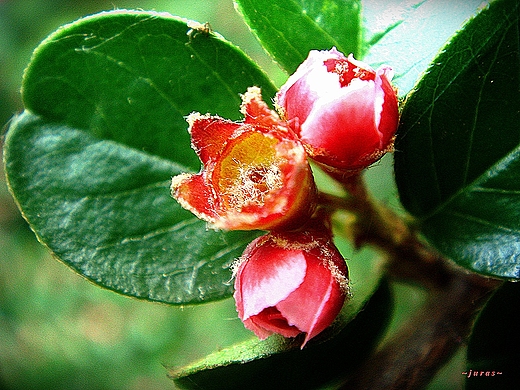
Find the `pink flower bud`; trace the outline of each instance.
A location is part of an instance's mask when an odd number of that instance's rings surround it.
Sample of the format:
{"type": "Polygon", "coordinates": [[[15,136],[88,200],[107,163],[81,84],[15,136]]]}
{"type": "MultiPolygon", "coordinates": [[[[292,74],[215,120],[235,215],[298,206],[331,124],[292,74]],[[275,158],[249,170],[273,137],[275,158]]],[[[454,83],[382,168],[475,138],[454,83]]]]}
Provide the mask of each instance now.
{"type": "Polygon", "coordinates": [[[398,103],[396,94],[390,82],[393,76],[392,68],[383,66],[375,71],[365,63],[355,60],[351,54],[347,58],[334,48],[329,51],[311,51],[308,57],[281,88],[276,97],[277,107],[299,136],[310,156],[318,162],[334,171],[346,172],[362,170],[383,156],[387,151],[392,150],[394,137],[398,123],[398,103]]]}
{"type": "Polygon", "coordinates": [[[316,191],[313,177],[307,159],[306,152],[294,133],[262,99],[260,89],[252,86],[242,97],[243,101],[241,111],[245,117],[244,122],[235,122],[218,117],[196,113],[191,114],[188,119],[193,148],[200,158],[203,165],[201,172],[197,174],[182,174],[173,178],[171,187],[173,197],[184,207],[216,228],[232,230],[248,230],[253,229],[268,230],[296,228],[307,221],[314,211],[316,191]]]}
{"type": "Polygon", "coordinates": [[[293,337],[301,333],[306,334],[302,347],[311,339],[328,327],[339,313],[348,294],[348,271],[344,260],[327,233],[315,231],[272,233],[260,237],[250,243],[235,268],[235,291],[234,296],[238,313],[246,328],[252,330],[259,338],[264,339],[272,333],[277,333],[287,337],[293,337]]]}

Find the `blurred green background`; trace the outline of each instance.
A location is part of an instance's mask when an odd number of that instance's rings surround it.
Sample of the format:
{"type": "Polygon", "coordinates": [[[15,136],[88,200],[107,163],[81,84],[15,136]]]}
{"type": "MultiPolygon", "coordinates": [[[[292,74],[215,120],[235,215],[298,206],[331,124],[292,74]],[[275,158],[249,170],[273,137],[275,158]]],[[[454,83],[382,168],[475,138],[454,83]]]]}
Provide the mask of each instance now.
{"type": "MultiPolygon", "coordinates": [[[[229,300],[195,307],[171,307],[130,299],[96,287],[53,259],[45,248],[38,243],[17,209],[7,189],[3,172],[0,166],[0,389],[96,389],[125,390],[174,388],[173,382],[167,378],[165,367],[178,366],[240,340],[252,337],[237,318],[233,301],[229,300]]],[[[212,28],[240,47],[265,69],[277,86],[281,85],[287,76],[268,58],[233,8],[232,0],[150,0],[134,1],[112,0],[0,0],[0,128],[4,129],[12,115],[22,110],[20,87],[23,72],[35,47],[59,26],[84,16],[106,10],[129,8],[160,11],[211,24],[212,28]]],[[[464,368],[464,355],[462,350],[438,377],[431,388],[459,389],[464,368]]],[[[394,327],[424,300],[420,291],[396,285],[399,304],[393,323],[394,327]]],[[[391,174],[391,159],[387,158],[379,171],[374,169],[372,180],[387,187],[386,192],[395,199],[395,189],[388,190],[391,174]]]]}
{"type": "MultiPolygon", "coordinates": [[[[238,320],[232,300],[201,306],[178,308],[130,299],[96,287],[53,259],[45,248],[38,243],[18,211],[7,189],[3,172],[0,167],[0,389],[157,389],[174,388],[173,382],[167,378],[165,367],[182,365],[232,343],[252,336],[238,320]]],[[[22,110],[20,87],[23,72],[35,47],[49,34],[61,25],[100,11],[126,8],[162,11],[202,22],[209,22],[214,29],[241,47],[281,83],[285,76],[268,58],[235,11],[231,0],[155,0],[151,1],[93,0],[0,0],[0,128],[4,126],[14,114],[22,110]]]]}

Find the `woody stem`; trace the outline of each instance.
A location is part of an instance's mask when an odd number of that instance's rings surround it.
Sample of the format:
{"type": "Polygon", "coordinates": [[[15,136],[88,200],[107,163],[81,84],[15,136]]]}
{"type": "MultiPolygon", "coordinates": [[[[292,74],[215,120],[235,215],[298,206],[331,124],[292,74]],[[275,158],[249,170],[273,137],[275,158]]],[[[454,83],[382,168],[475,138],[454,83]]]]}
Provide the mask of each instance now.
{"type": "Polygon", "coordinates": [[[365,365],[341,388],[356,389],[387,388],[392,389],[414,389],[426,385],[437,371],[468,337],[477,313],[482,309],[490,295],[502,283],[496,280],[465,272],[453,266],[451,262],[425,243],[403,218],[371,197],[360,174],[338,179],[349,194],[349,198],[341,198],[326,194],[320,194],[322,203],[330,208],[348,210],[354,217],[347,229],[356,247],[369,244],[378,249],[388,257],[387,272],[389,278],[421,286],[428,291],[428,299],[422,308],[415,314],[382,345],[377,350],[365,365]],[[374,370],[378,371],[379,375],[373,375],[374,370]]]}

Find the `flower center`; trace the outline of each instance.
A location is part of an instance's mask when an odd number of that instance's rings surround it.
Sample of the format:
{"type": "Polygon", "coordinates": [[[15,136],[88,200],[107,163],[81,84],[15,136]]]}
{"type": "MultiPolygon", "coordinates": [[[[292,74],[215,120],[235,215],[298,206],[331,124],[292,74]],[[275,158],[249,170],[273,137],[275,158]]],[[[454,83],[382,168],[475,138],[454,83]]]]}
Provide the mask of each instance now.
{"type": "Polygon", "coordinates": [[[274,164],[270,166],[257,166],[241,168],[235,186],[230,187],[231,193],[229,198],[230,202],[234,207],[239,208],[246,206],[253,205],[261,206],[265,203],[265,198],[270,192],[281,188],[283,183],[281,177],[281,170],[274,164]]]}
{"type": "Polygon", "coordinates": [[[263,206],[268,195],[272,192],[282,188],[283,184],[282,173],[278,165],[279,161],[274,147],[278,140],[261,133],[251,133],[240,140],[223,161],[220,170],[220,178],[219,183],[221,190],[221,200],[228,206],[238,211],[247,206],[263,206]]]}

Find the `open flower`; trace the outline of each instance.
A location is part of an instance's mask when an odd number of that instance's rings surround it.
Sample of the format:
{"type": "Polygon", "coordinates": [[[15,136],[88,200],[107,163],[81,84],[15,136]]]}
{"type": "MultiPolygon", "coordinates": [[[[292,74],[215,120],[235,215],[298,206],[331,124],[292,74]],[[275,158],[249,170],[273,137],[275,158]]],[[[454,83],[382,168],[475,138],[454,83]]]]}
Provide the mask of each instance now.
{"type": "Polygon", "coordinates": [[[391,68],[384,66],[374,70],[368,65],[353,58],[352,54],[346,57],[334,48],[329,51],[311,51],[308,57],[281,88],[277,95],[277,105],[279,110],[292,126],[312,158],[326,167],[329,171],[354,172],[362,170],[380,158],[393,147],[393,142],[398,123],[398,103],[395,91],[390,83],[393,76],[391,68]]]}
{"type": "Polygon", "coordinates": [[[201,160],[203,167],[199,174],[182,174],[173,178],[171,187],[173,197],[184,207],[216,228],[245,230],[254,229],[271,230],[296,228],[305,222],[313,213],[316,189],[304,148],[293,132],[261,98],[260,88],[252,87],[242,97],[241,111],[245,117],[244,122],[235,122],[218,117],[193,113],[188,117],[189,129],[192,140],[192,146],[201,160]]]}
{"type": "Polygon", "coordinates": [[[284,233],[271,233],[260,237],[249,244],[235,268],[235,291],[234,296],[238,313],[246,328],[252,330],[259,338],[264,339],[272,333],[277,333],[287,337],[294,337],[301,333],[306,334],[302,347],[311,339],[328,327],[339,313],[348,294],[348,273],[345,261],[333,243],[327,231],[313,231],[284,233]]]}

